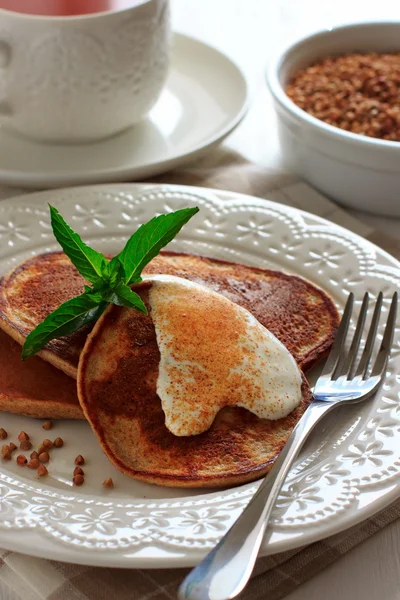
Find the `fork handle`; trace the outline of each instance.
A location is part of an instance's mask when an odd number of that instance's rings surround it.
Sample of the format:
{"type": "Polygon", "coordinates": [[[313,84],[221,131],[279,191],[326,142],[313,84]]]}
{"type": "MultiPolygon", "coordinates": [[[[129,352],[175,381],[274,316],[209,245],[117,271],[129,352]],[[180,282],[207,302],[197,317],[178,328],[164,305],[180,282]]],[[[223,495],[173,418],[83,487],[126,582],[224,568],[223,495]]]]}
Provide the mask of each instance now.
{"type": "Polygon", "coordinates": [[[180,586],[178,593],[179,600],[230,600],[234,598],[243,590],[251,575],[269,519],[274,504],[282,485],[293,462],[309,434],[316,424],[334,405],[328,401],[318,401],[314,400],[297,424],[270,471],[261,484],[254,496],[240,516],[216,546],[203,560],[199,565],[190,572],[180,586]]]}

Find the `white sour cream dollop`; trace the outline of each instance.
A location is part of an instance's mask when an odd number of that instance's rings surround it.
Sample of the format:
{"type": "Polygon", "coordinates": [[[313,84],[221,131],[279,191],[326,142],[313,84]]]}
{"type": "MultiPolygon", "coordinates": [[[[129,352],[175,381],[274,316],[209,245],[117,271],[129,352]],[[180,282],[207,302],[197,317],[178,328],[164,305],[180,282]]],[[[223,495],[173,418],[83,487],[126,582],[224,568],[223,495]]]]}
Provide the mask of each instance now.
{"type": "Polygon", "coordinates": [[[260,418],[275,420],[285,417],[300,404],[302,378],[295,360],[282,343],[249,312],[223,296],[205,287],[182,278],[166,275],[146,276],[153,283],[148,294],[160,355],[157,389],[165,416],[166,427],[176,436],[189,436],[199,434],[210,428],[219,410],[226,406],[237,406],[246,408],[260,418]]]}

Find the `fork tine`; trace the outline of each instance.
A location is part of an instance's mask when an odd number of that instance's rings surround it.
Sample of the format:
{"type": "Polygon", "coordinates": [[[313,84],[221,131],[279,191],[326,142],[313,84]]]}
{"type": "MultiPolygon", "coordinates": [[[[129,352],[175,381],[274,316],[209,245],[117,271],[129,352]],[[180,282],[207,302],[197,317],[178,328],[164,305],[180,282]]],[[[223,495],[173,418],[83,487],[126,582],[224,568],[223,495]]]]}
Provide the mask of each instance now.
{"type": "Polygon", "coordinates": [[[396,321],[398,300],[398,294],[396,291],[393,296],[384,333],[377,357],[372,370],[372,376],[383,375],[386,368],[387,360],[388,360],[393,339],[396,321]]]}
{"type": "Polygon", "coordinates": [[[371,323],[366,342],[365,347],[355,374],[356,377],[361,376],[363,380],[366,378],[370,361],[372,354],[377,331],[382,304],[383,296],[382,291],[378,295],[371,323]]]}
{"type": "Polygon", "coordinates": [[[366,292],[363,299],[355,331],[347,357],[343,354],[335,371],[335,376],[345,376],[350,379],[356,359],[364,326],[368,308],[369,300],[369,294],[366,292]]]}
{"type": "Polygon", "coordinates": [[[334,371],[339,358],[342,352],[346,338],[348,330],[354,303],[354,294],[350,293],[347,300],[340,324],[332,347],[320,377],[327,376],[331,376],[334,371]]]}

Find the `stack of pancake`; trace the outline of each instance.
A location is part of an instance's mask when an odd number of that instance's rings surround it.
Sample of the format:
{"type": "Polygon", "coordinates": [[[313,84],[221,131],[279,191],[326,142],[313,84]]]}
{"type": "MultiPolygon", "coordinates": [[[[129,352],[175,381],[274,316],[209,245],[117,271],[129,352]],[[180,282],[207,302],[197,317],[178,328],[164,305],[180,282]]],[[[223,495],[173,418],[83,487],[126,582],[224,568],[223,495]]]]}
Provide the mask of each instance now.
{"type": "MultiPolygon", "coordinates": [[[[159,353],[151,316],[136,313],[129,326],[130,343],[123,342],[125,324],[122,307],[110,306],[95,326],[86,326],[74,334],[50,342],[37,356],[21,361],[21,346],[29,332],[60,304],[82,292],[86,283],[66,256],[60,252],[40,255],[28,260],[3,277],[0,286],[0,409],[40,418],[87,418],[106,454],[118,469],[135,478],[162,485],[196,487],[224,486],[252,480],[266,473],[311,399],[311,392],[304,377],[302,403],[288,417],[274,421],[262,420],[243,408],[223,408],[218,414],[211,428],[202,434],[188,437],[175,437],[165,426],[161,402],[156,393],[159,353]],[[118,351],[113,375],[101,378],[102,365],[108,365],[109,344],[118,351]]],[[[304,372],[328,352],[336,331],[339,316],[328,295],[307,281],[295,276],[197,256],[164,252],[155,258],[145,270],[145,274],[170,274],[191,280],[213,289],[249,311],[286,346],[304,372]]]]}

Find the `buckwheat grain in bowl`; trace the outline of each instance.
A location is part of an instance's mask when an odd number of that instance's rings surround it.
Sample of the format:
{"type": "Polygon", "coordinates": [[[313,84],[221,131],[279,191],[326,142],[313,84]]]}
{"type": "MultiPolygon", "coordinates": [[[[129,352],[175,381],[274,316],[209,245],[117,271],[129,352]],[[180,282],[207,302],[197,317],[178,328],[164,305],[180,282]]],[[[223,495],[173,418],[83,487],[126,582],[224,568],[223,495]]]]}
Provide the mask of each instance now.
{"type": "Polygon", "coordinates": [[[367,52],[369,53],[348,53],[342,56],[326,57],[299,71],[292,77],[286,87],[286,92],[296,105],[311,115],[329,124],[357,134],[393,141],[400,141],[400,52],[392,53],[367,52]]]}
{"type": "Polygon", "coordinates": [[[398,119],[400,108],[400,21],[357,23],[326,29],[289,44],[284,48],[278,49],[270,59],[267,71],[267,83],[273,98],[277,116],[278,132],[283,157],[287,166],[328,197],[346,206],[369,212],[400,217],[400,132],[398,119]]]}

